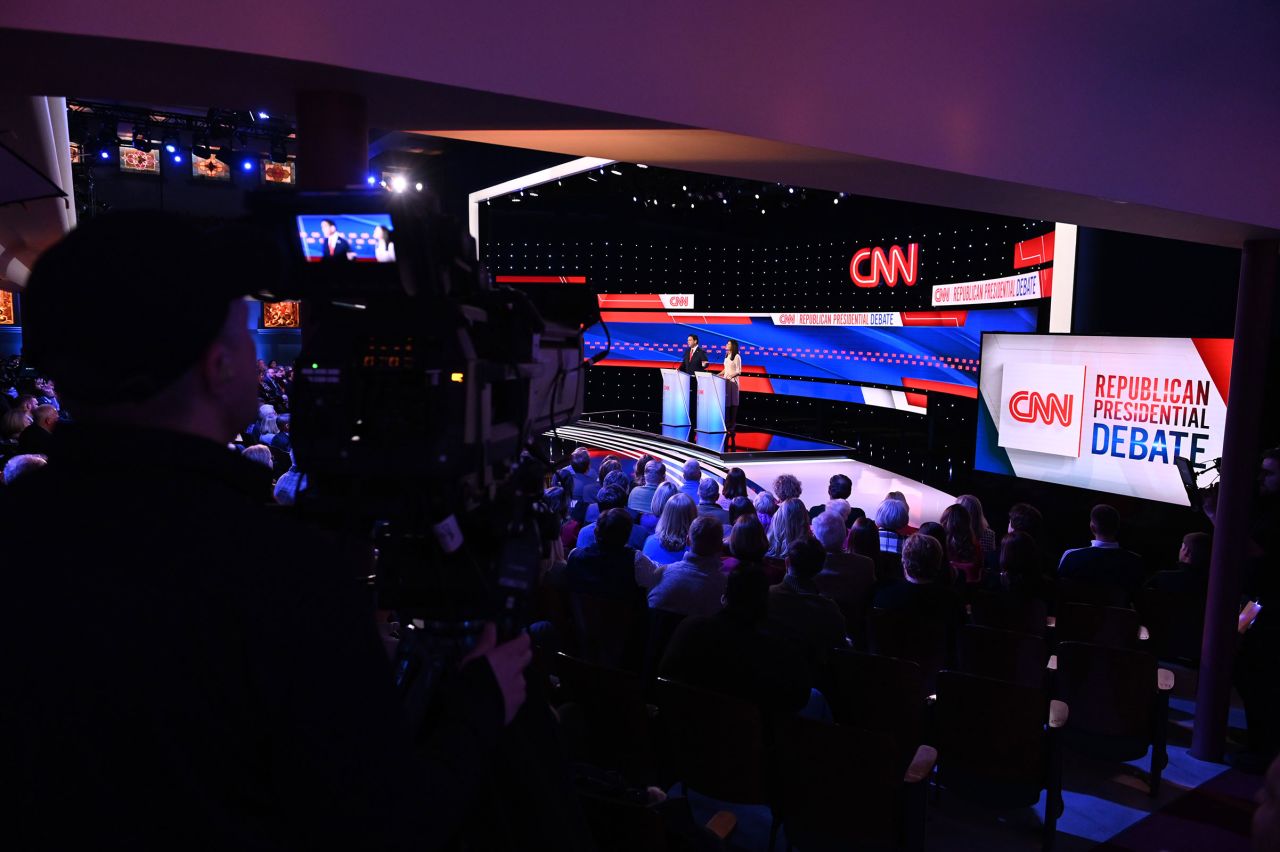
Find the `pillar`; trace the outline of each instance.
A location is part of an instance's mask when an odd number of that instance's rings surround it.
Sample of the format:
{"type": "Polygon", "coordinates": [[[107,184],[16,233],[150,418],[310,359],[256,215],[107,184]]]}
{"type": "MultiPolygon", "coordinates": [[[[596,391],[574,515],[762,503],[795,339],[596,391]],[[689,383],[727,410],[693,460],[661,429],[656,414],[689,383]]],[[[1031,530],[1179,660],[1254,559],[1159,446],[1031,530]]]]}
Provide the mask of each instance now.
{"type": "Polygon", "coordinates": [[[1232,363],[1207,601],[1191,754],[1201,760],[1222,761],[1226,737],[1233,661],[1237,642],[1237,619],[1258,463],[1259,438],[1280,240],[1255,240],[1244,243],[1239,277],[1232,363]]]}

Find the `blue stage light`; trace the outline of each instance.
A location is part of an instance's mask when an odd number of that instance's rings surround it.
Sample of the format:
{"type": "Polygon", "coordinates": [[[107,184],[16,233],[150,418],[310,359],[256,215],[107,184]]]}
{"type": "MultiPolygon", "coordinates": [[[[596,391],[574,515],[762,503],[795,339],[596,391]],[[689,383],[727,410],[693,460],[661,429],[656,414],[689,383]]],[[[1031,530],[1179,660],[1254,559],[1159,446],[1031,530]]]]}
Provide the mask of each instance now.
{"type": "Polygon", "coordinates": [[[107,160],[110,158],[110,154],[109,150],[104,149],[99,152],[100,159],[107,160]]]}
{"type": "Polygon", "coordinates": [[[257,118],[261,120],[266,120],[270,118],[270,115],[264,111],[259,111],[257,114],[257,118]]]}
{"type": "Polygon", "coordinates": [[[168,153],[173,154],[177,153],[177,147],[174,143],[169,143],[165,145],[165,149],[168,153]]]}
{"type": "Polygon", "coordinates": [[[242,164],[242,169],[247,172],[253,170],[254,166],[254,161],[251,159],[245,159],[242,164]]]}
{"type": "Polygon", "coordinates": [[[377,181],[375,175],[369,175],[366,180],[368,185],[372,186],[376,185],[377,181]]]}
{"type": "Polygon", "coordinates": [[[182,155],[175,153],[173,157],[173,162],[178,164],[182,164],[183,159],[182,155]]]}

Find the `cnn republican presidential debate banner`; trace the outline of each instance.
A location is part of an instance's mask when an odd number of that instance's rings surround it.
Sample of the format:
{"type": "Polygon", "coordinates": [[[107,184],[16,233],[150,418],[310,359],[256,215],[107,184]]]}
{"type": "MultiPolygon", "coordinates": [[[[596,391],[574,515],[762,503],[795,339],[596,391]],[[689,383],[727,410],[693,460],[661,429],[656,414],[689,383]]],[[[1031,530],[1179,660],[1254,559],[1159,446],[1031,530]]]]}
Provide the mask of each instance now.
{"type": "Polygon", "coordinates": [[[1185,505],[1189,503],[1174,459],[1182,456],[1198,466],[1221,458],[1232,350],[1230,339],[1087,337],[996,333],[983,335],[980,369],[980,400],[975,467],[987,471],[1185,505]]]}

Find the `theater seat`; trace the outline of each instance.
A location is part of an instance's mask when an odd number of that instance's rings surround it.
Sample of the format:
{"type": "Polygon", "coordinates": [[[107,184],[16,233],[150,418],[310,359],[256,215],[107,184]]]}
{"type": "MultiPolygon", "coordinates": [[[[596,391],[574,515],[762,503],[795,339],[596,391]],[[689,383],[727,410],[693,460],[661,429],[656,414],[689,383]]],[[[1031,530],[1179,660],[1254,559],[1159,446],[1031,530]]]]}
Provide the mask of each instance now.
{"type": "Polygon", "coordinates": [[[1045,641],[1039,636],[973,625],[961,627],[958,638],[958,662],[960,670],[969,674],[1037,688],[1045,687],[1046,670],[1049,654],[1045,641]]]}

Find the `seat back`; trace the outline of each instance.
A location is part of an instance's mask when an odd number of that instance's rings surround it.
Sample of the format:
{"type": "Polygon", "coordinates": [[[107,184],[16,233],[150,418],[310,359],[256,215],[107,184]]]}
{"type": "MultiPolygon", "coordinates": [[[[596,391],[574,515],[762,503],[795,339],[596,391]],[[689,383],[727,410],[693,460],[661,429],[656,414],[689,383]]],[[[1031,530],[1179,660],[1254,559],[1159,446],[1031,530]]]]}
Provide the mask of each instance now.
{"type": "Polygon", "coordinates": [[[905,767],[917,745],[922,741],[926,701],[925,681],[918,664],[907,660],[843,649],[831,653],[829,660],[829,692],[827,696],[836,722],[845,726],[892,735],[901,745],[905,767]]]}
{"type": "Polygon", "coordinates": [[[1041,689],[1045,684],[1048,649],[1043,637],[973,625],[961,627],[958,638],[958,660],[960,670],[965,673],[1041,689]]]}
{"type": "Polygon", "coordinates": [[[934,711],[939,783],[971,799],[998,806],[1015,807],[1034,805],[1047,785],[1049,769],[1046,726],[1049,696],[1042,686],[1027,686],[961,672],[945,671],[939,673],[937,699],[934,711]]]}
{"type": "Polygon", "coordinates": [[[1044,600],[978,589],[970,594],[973,622],[981,626],[1039,636],[1044,636],[1046,629],[1047,606],[1044,600]]]}
{"type": "Polygon", "coordinates": [[[756,706],[741,699],[712,692],[658,677],[655,693],[660,729],[660,757],[663,777],[682,782],[690,789],[723,801],[747,804],[769,803],[771,799],[767,782],[765,730],[762,714],[756,706]]]}
{"type": "Polygon", "coordinates": [[[1151,651],[1160,659],[1173,659],[1190,661],[1195,663],[1199,660],[1204,627],[1205,603],[1204,599],[1192,593],[1146,589],[1140,593],[1137,604],[1143,625],[1147,627],[1150,634],[1151,651]]]}
{"type": "Polygon", "coordinates": [[[1116,741],[1124,740],[1127,744],[1115,743],[1121,751],[1137,751],[1141,742],[1141,750],[1135,757],[1145,754],[1146,746],[1152,742],[1157,686],[1157,662],[1155,656],[1142,651],[1081,642],[1062,642],[1057,649],[1058,664],[1055,693],[1070,706],[1069,734],[1072,739],[1084,734],[1116,741]]]}
{"type": "Polygon", "coordinates": [[[584,816],[597,848],[603,852],[661,852],[668,848],[665,825],[661,812],[638,803],[579,791],[579,796],[584,816]]]}
{"type": "Polygon", "coordinates": [[[550,671],[560,682],[560,701],[573,703],[581,707],[587,752],[591,763],[600,767],[620,770],[633,777],[653,767],[654,755],[642,676],[632,672],[600,666],[560,653],[549,656],[550,671]]]}
{"type": "Polygon", "coordinates": [[[1096,606],[1108,606],[1123,607],[1129,605],[1129,593],[1121,586],[1111,583],[1059,577],[1056,582],[1056,598],[1060,608],[1063,603],[1081,603],[1096,606]]]}
{"type": "Polygon", "coordinates": [[[922,617],[912,612],[900,610],[872,609],[868,617],[868,630],[870,650],[876,654],[912,661],[920,667],[927,692],[932,694],[937,672],[946,666],[950,639],[946,624],[922,617]]]}
{"type": "Polygon", "coordinates": [[[656,676],[667,647],[675,631],[686,618],[686,614],[651,608],[648,612],[648,635],[644,657],[644,666],[642,672],[646,684],[650,684],[656,676]]]}
{"type": "Polygon", "coordinates": [[[1059,642],[1068,641],[1085,642],[1127,648],[1136,647],[1141,617],[1136,610],[1112,606],[1098,606],[1080,603],[1064,603],[1059,606],[1055,630],[1055,636],[1059,642]]]}
{"type": "Polygon", "coordinates": [[[860,646],[865,638],[865,624],[866,614],[870,606],[876,580],[874,562],[862,562],[841,567],[842,575],[838,584],[823,574],[816,575],[815,582],[820,592],[832,598],[838,605],[844,618],[847,635],[855,638],[860,646]]]}
{"type": "Polygon", "coordinates": [[[644,644],[644,611],[640,601],[616,599],[578,592],[570,594],[570,606],[573,618],[576,645],[579,655],[586,661],[602,666],[639,670],[644,644]]]}
{"type": "Polygon", "coordinates": [[[873,845],[877,848],[900,848],[903,831],[903,769],[899,764],[899,744],[883,733],[795,718],[781,722],[778,733],[779,805],[789,843],[801,848],[873,845]]]}

